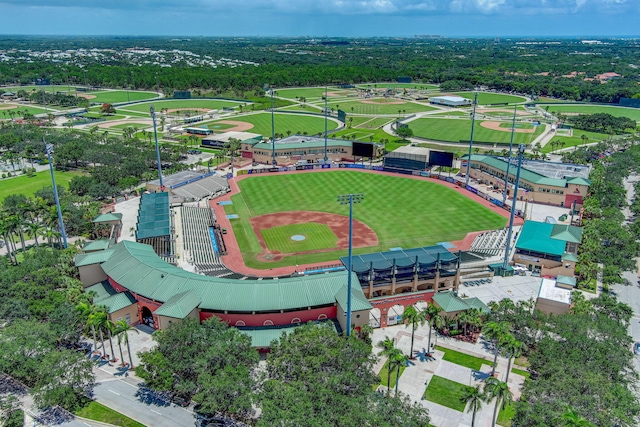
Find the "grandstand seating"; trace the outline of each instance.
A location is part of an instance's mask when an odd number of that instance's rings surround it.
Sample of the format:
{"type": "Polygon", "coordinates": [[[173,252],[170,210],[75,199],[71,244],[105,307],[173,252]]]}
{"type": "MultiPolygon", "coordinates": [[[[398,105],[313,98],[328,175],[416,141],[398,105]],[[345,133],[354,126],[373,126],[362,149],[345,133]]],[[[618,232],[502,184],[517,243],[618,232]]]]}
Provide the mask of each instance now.
{"type": "Polygon", "coordinates": [[[213,209],[187,206],[182,206],[182,224],[185,250],[191,255],[191,260],[196,268],[197,272],[212,276],[225,277],[234,273],[225,267],[215,250],[211,239],[210,228],[214,226],[215,222],[215,215],[213,209]]]}
{"type": "Polygon", "coordinates": [[[227,193],[229,190],[229,186],[226,178],[217,175],[213,175],[202,179],[174,189],[172,189],[172,193],[181,197],[187,201],[193,201],[200,200],[206,197],[215,197],[227,193]]]}
{"type": "Polygon", "coordinates": [[[477,236],[472,243],[470,250],[473,252],[489,256],[497,256],[504,255],[508,230],[503,229],[485,232],[477,236]]]}

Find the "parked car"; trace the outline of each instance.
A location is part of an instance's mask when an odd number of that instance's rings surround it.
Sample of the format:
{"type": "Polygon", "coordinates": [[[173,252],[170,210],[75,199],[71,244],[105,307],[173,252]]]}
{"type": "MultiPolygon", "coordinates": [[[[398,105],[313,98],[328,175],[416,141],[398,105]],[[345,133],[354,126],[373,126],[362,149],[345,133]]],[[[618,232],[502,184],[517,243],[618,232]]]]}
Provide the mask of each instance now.
{"type": "Polygon", "coordinates": [[[634,345],[633,350],[634,348],[634,354],[636,355],[640,355],[640,342],[636,342],[634,345]]]}

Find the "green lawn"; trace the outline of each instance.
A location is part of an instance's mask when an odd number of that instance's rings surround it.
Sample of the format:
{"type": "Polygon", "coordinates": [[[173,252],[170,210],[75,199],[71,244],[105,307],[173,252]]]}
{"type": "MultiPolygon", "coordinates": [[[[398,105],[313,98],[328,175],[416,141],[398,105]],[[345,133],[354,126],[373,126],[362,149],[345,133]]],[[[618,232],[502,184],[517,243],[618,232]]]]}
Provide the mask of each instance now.
{"type": "Polygon", "coordinates": [[[471,389],[471,387],[434,375],[430,381],[423,396],[425,399],[433,402],[461,412],[465,411],[466,404],[459,400],[463,396],[466,389],[471,389]]]}
{"type": "Polygon", "coordinates": [[[500,426],[505,427],[512,427],[512,420],[515,415],[516,410],[515,405],[512,401],[511,403],[507,404],[504,409],[500,408],[498,413],[497,422],[500,426]]]}
{"type": "Polygon", "coordinates": [[[587,105],[583,104],[563,105],[551,104],[553,105],[538,105],[551,113],[572,113],[587,114],[606,113],[618,117],[627,117],[633,120],[640,121],[640,109],[615,106],[601,105],[587,105]]]}
{"type": "MultiPolygon", "coordinates": [[[[21,176],[12,178],[0,179],[0,202],[9,195],[14,194],[24,194],[29,197],[34,195],[33,194],[44,187],[48,187],[52,185],[49,171],[38,172],[34,177],[21,176]]],[[[59,187],[62,186],[67,187],[70,180],[75,176],[81,174],[77,172],[63,172],[55,171],[56,182],[59,187]]]]}
{"type": "Polygon", "coordinates": [[[341,109],[346,112],[347,116],[351,113],[355,114],[376,115],[407,115],[413,113],[431,111],[436,110],[436,108],[415,103],[396,99],[380,98],[373,98],[369,101],[378,102],[382,104],[371,104],[358,101],[329,102],[329,108],[341,109]],[[395,101],[402,102],[402,104],[390,104],[395,101]]]}
{"type": "Polygon", "coordinates": [[[515,368],[512,368],[511,372],[522,376],[528,379],[529,377],[530,379],[530,372],[528,371],[515,368]]]}
{"type": "MultiPolygon", "coordinates": [[[[381,385],[386,386],[389,379],[388,374],[388,360],[383,366],[380,371],[378,375],[381,381],[380,382],[381,385]]],[[[394,388],[396,385],[397,375],[397,371],[395,368],[391,373],[391,375],[389,383],[389,387],[394,388]]],[[[400,372],[399,377],[401,377],[403,373],[407,366],[400,366],[400,372]]]]}
{"type": "Polygon", "coordinates": [[[162,108],[175,109],[201,108],[214,110],[215,109],[222,109],[223,107],[236,108],[243,104],[242,102],[210,99],[195,99],[191,100],[159,100],[155,101],[123,106],[117,109],[123,111],[130,111],[148,113],[151,105],[153,105],[158,113],[162,108]]]}
{"type": "Polygon", "coordinates": [[[261,233],[266,245],[270,250],[277,251],[284,253],[291,253],[322,249],[326,249],[335,248],[337,243],[337,237],[326,224],[312,222],[310,223],[284,225],[262,230],[261,233]],[[305,240],[295,241],[290,238],[295,235],[304,236],[305,240]]]}
{"type": "Polygon", "coordinates": [[[357,117],[357,119],[361,119],[356,126],[356,117],[354,117],[353,123],[351,123],[352,127],[356,128],[365,129],[378,129],[394,120],[389,118],[379,118],[361,117],[357,117]]]}
{"type": "Polygon", "coordinates": [[[109,130],[114,129],[123,129],[131,127],[132,128],[136,128],[139,130],[148,128],[153,126],[150,124],[144,124],[136,122],[130,122],[132,123],[120,124],[108,127],[109,130]]]}
{"type": "Polygon", "coordinates": [[[20,86],[4,87],[3,92],[9,91],[16,92],[20,90],[24,90],[28,92],[33,91],[41,91],[43,90],[49,93],[62,92],[75,92],[75,88],[73,86],[61,85],[52,85],[42,86],[29,85],[25,86],[20,86]]]}
{"type": "Polygon", "coordinates": [[[478,371],[481,369],[482,364],[492,365],[492,361],[470,355],[446,348],[445,348],[436,345],[436,349],[445,352],[443,359],[444,360],[478,371]]]}
{"type": "Polygon", "coordinates": [[[132,91],[116,90],[114,91],[102,91],[86,92],[87,95],[92,95],[97,97],[89,100],[90,102],[111,103],[118,103],[151,99],[158,97],[157,93],[142,91],[132,91]]]}
{"type": "Polygon", "coordinates": [[[501,228],[507,221],[491,210],[474,202],[446,186],[424,180],[343,170],[330,172],[264,176],[254,176],[238,182],[241,192],[232,197],[233,205],[225,206],[226,213],[236,213],[241,217],[231,221],[246,264],[255,268],[266,268],[315,262],[333,261],[346,254],[346,250],[291,256],[277,262],[266,263],[258,262],[255,258],[261,249],[248,218],[269,213],[308,210],[348,215],[348,207],[336,203],[336,195],[352,192],[365,193],[366,199],[354,208],[354,218],[370,226],[377,234],[380,244],[376,247],[356,248],[354,253],[368,253],[398,247],[411,248],[431,245],[438,242],[462,239],[468,232],[501,228]]]}
{"type": "Polygon", "coordinates": [[[403,88],[412,89],[433,90],[438,88],[438,86],[430,84],[416,83],[373,83],[369,84],[361,84],[356,87],[363,88],[403,88]]]}
{"type": "Polygon", "coordinates": [[[50,107],[47,109],[38,107],[19,105],[21,104],[1,104],[0,114],[3,119],[11,119],[10,111],[13,111],[14,115],[14,119],[21,119],[25,111],[28,113],[36,115],[37,114],[43,114],[49,112],[56,111],[56,109],[50,107]],[[11,105],[16,107],[14,108],[5,108],[11,105]]]}
{"type": "Polygon", "coordinates": [[[118,426],[127,427],[145,427],[145,425],[138,422],[103,405],[97,402],[93,401],[86,406],[76,412],[75,415],[85,418],[118,426]]]}
{"type": "MultiPolygon", "coordinates": [[[[524,102],[526,98],[519,96],[509,95],[496,93],[484,92],[479,92],[478,95],[477,101],[479,105],[487,105],[505,103],[511,103],[509,104],[524,102]]],[[[468,91],[463,92],[455,92],[454,94],[465,98],[473,100],[476,93],[468,91]]]]}
{"type": "MultiPolygon", "coordinates": [[[[275,113],[274,118],[275,132],[285,134],[289,131],[293,134],[307,132],[308,135],[314,135],[324,131],[325,127],[324,121],[324,117],[318,116],[311,116],[296,114],[275,113]]],[[[226,120],[240,121],[253,124],[255,126],[248,131],[266,136],[271,134],[271,113],[259,113],[242,116],[227,118],[226,120]]],[[[332,120],[328,120],[328,129],[331,130],[337,128],[338,124],[332,120]]],[[[201,123],[208,125],[210,129],[214,129],[217,123],[217,121],[201,123]]]]}
{"type": "Polygon", "coordinates": [[[457,117],[470,117],[470,113],[469,112],[461,111],[447,111],[445,112],[431,114],[427,117],[434,117],[438,118],[443,117],[452,117],[450,116],[457,117]]]}
{"type": "Polygon", "coordinates": [[[601,141],[609,137],[609,135],[600,133],[586,131],[574,129],[572,137],[560,136],[553,137],[551,141],[561,141],[565,143],[563,146],[552,146],[550,140],[542,149],[542,153],[548,153],[554,150],[571,147],[583,145],[585,144],[585,141],[580,137],[585,134],[588,138],[586,142],[588,144],[601,141]]]}
{"type": "MultiPolygon", "coordinates": [[[[522,123],[516,122],[515,124],[515,128],[518,129],[531,129],[535,127],[532,124],[528,123],[522,123]]],[[[500,128],[505,128],[510,130],[512,126],[512,122],[504,122],[500,124],[500,128]]]]}
{"type": "MultiPolygon", "coordinates": [[[[307,102],[315,102],[320,101],[325,94],[325,87],[312,87],[310,88],[297,88],[275,89],[276,96],[291,99],[302,97],[306,98],[307,102]]],[[[345,96],[355,92],[352,90],[346,90],[333,87],[328,87],[328,92],[345,96]]],[[[328,99],[330,101],[333,96],[329,94],[328,99]]]]}
{"type": "MultiPolygon", "coordinates": [[[[457,119],[427,118],[421,118],[408,123],[415,136],[439,141],[458,142],[464,141],[468,145],[471,129],[471,120],[457,119]]],[[[486,143],[509,144],[511,136],[511,131],[499,131],[490,129],[480,126],[481,120],[476,120],[474,132],[474,142],[481,143],[486,143]]],[[[530,144],[543,130],[545,126],[537,126],[534,133],[515,133],[514,138],[514,144],[530,144]]]]}
{"type": "Polygon", "coordinates": [[[126,118],[126,116],[122,115],[115,114],[109,115],[104,115],[99,113],[95,113],[91,112],[92,113],[88,113],[84,114],[84,117],[88,118],[92,118],[101,119],[108,121],[121,120],[126,118]]]}

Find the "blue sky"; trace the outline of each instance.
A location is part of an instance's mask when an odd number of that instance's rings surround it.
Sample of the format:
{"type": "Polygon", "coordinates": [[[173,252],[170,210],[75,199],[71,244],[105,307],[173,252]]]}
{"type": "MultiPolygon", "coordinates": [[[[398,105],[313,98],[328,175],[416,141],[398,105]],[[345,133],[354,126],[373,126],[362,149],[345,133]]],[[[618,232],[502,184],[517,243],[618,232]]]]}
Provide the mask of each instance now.
{"type": "Polygon", "coordinates": [[[411,36],[417,34],[437,34],[447,36],[583,36],[595,35],[626,36],[640,35],[640,0],[100,0],[0,0],[1,34],[106,35],[265,36],[411,36]]]}

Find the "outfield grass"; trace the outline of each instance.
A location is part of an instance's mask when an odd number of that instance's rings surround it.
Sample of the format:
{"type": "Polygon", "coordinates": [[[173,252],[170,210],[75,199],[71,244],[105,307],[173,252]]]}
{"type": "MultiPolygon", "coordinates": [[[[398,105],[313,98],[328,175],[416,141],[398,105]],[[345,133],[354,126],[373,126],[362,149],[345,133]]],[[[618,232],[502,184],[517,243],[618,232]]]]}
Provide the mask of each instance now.
{"type": "MultiPolygon", "coordinates": [[[[471,120],[457,119],[427,118],[421,118],[408,123],[415,136],[440,141],[456,142],[465,141],[468,143],[471,130],[471,120]]],[[[509,144],[511,136],[511,131],[501,131],[493,130],[480,126],[481,120],[476,120],[474,131],[474,142],[480,143],[486,143],[509,144]]],[[[534,133],[514,133],[514,144],[530,144],[543,130],[544,126],[537,126],[534,133]]]]}
{"type": "Polygon", "coordinates": [[[466,389],[472,389],[472,387],[434,375],[430,381],[424,393],[424,399],[431,401],[463,413],[467,405],[460,400],[464,395],[466,389]]]}
{"type": "Polygon", "coordinates": [[[443,360],[478,371],[481,369],[482,364],[492,365],[492,361],[489,361],[485,359],[473,356],[453,350],[446,348],[436,346],[436,350],[437,349],[444,352],[443,360]]]}
{"type": "Polygon", "coordinates": [[[129,91],[117,90],[115,91],[102,91],[84,92],[84,94],[96,96],[95,98],[89,99],[90,102],[111,103],[119,103],[131,101],[136,101],[157,98],[158,96],[156,93],[143,91],[129,91]]]}
{"type": "Polygon", "coordinates": [[[109,130],[114,129],[125,129],[130,127],[133,128],[137,128],[138,130],[147,128],[152,127],[152,124],[144,124],[136,122],[130,122],[132,123],[120,124],[108,127],[109,130]]]}
{"type": "Polygon", "coordinates": [[[159,112],[162,108],[175,109],[203,108],[204,109],[222,109],[223,107],[236,108],[245,103],[234,101],[209,99],[194,99],[192,100],[161,100],[130,105],[120,107],[119,110],[125,111],[143,112],[148,114],[151,104],[155,107],[156,112],[159,112]]]}
{"type": "Polygon", "coordinates": [[[108,121],[121,120],[126,118],[126,116],[122,115],[115,114],[111,115],[105,115],[98,113],[86,113],[83,117],[89,118],[104,119],[102,120],[108,121]]]}
{"type": "MultiPolygon", "coordinates": [[[[479,92],[478,95],[477,101],[479,105],[486,105],[504,103],[509,103],[509,104],[525,102],[525,98],[520,96],[501,94],[497,93],[483,92],[479,92]]],[[[454,94],[465,98],[473,100],[476,93],[468,91],[463,92],[455,92],[454,94]]]]}
{"type": "Polygon", "coordinates": [[[355,117],[351,127],[356,127],[362,129],[378,129],[394,120],[389,118],[382,118],[358,117],[358,119],[365,119],[360,121],[360,123],[356,126],[355,122],[356,122],[355,117]]]}
{"type": "MultiPolygon", "coordinates": [[[[36,192],[44,187],[48,187],[52,186],[50,174],[47,170],[36,174],[32,177],[28,177],[24,175],[12,178],[0,179],[0,202],[8,196],[12,194],[23,194],[29,197],[33,196],[36,192]]],[[[66,172],[54,171],[57,187],[63,186],[67,188],[69,181],[75,176],[83,174],[76,172],[66,172]]]]}
{"type": "MultiPolygon", "coordinates": [[[[310,88],[297,88],[277,89],[275,90],[276,96],[291,99],[302,97],[306,98],[308,102],[321,100],[325,95],[325,87],[312,87],[310,88]]],[[[346,96],[355,91],[351,90],[340,89],[335,87],[328,87],[327,91],[330,93],[340,94],[346,96]]],[[[327,99],[330,100],[335,97],[329,94],[327,99]]]]}
{"type": "Polygon", "coordinates": [[[93,401],[83,408],[75,412],[75,415],[85,418],[114,425],[125,427],[145,427],[144,425],[97,402],[93,401]]]}
{"type": "Polygon", "coordinates": [[[391,373],[390,379],[388,376],[388,360],[383,366],[380,371],[378,375],[381,381],[380,382],[381,385],[391,387],[389,388],[394,388],[396,385],[397,378],[402,376],[402,374],[406,368],[406,366],[401,366],[399,376],[397,376],[397,371],[395,368],[391,373]],[[389,379],[389,386],[387,383],[389,379]]]}
{"type": "Polygon", "coordinates": [[[9,91],[14,92],[18,92],[19,90],[32,91],[41,91],[43,90],[49,93],[62,92],[75,92],[75,87],[71,86],[63,85],[50,85],[42,86],[28,85],[26,86],[20,86],[4,87],[3,92],[9,91]]]}
{"type": "Polygon", "coordinates": [[[416,89],[431,90],[436,89],[439,87],[433,84],[413,83],[373,83],[369,84],[361,84],[356,87],[363,88],[399,88],[416,89]]]}
{"type": "Polygon", "coordinates": [[[583,104],[563,105],[551,104],[553,105],[538,105],[551,113],[560,113],[564,114],[569,113],[587,114],[606,113],[618,117],[627,117],[633,120],[640,121],[640,109],[615,106],[599,105],[587,105],[583,104]]]}
{"type": "Polygon", "coordinates": [[[339,171],[250,177],[237,182],[242,192],[232,197],[233,205],[225,206],[226,213],[236,213],[241,217],[231,221],[247,267],[264,268],[335,260],[346,254],[346,250],[291,256],[276,262],[265,263],[255,260],[261,249],[248,218],[269,213],[306,210],[348,215],[348,207],[336,203],[336,195],[353,192],[366,194],[365,200],[354,208],[354,218],[368,225],[378,234],[379,246],[353,249],[355,253],[367,253],[398,247],[411,248],[432,245],[438,242],[462,239],[468,232],[501,228],[507,222],[502,216],[445,186],[425,180],[419,180],[402,177],[343,170],[339,171]]]}
{"type": "Polygon", "coordinates": [[[37,114],[44,114],[48,112],[58,111],[54,108],[49,107],[48,109],[37,107],[21,105],[22,104],[2,104],[3,109],[0,109],[0,115],[5,119],[10,119],[11,117],[9,111],[14,111],[14,119],[21,119],[25,111],[28,113],[36,115],[37,114]],[[5,108],[11,105],[15,106],[15,108],[5,108]]]}
{"type": "Polygon", "coordinates": [[[574,129],[573,136],[571,137],[561,136],[557,136],[552,139],[552,141],[562,141],[566,144],[562,147],[558,146],[552,147],[550,141],[541,149],[542,153],[548,153],[555,150],[584,145],[585,143],[581,137],[582,135],[586,135],[588,138],[586,142],[588,144],[601,141],[609,137],[609,135],[605,134],[574,129]]]}
{"type": "MultiPolygon", "coordinates": [[[[515,124],[515,128],[518,129],[533,129],[534,127],[532,124],[528,123],[522,123],[516,122],[515,124]]],[[[512,126],[512,122],[504,122],[499,124],[501,128],[505,128],[510,130],[512,126]]]]}
{"type": "MultiPolygon", "coordinates": [[[[324,117],[293,114],[275,113],[274,118],[275,132],[285,134],[289,131],[293,134],[307,132],[308,135],[315,135],[324,131],[325,127],[324,121],[324,117]]],[[[271,113],[259,113],[244,116],[232,117],[223,120],[229,120],[245,122],[255,125],[249,132],[265,135],[271,135],[271,113]]],[[[329,119],[327,124],[329,131],[337,128],[339,124],[329,119]]],[[[214,129],[217,121],[202,123],[208,125],[210,129],[214,129]]]]}
{"type": "Polygon", "coordinates": [[[282,253],[292,253],[323,249],[336,248],[337,241],[337,237],[326,224],[312,222],[310,223],[284,225],[261,230],[262,236],[268,249],[274,251],[278,251],[282,253]],[[295,235],[305,236],[305,240],[295,241],[290,238],[295,235]]]}
{"type": "Polygon", "coordinates": [[[378,98],[380,99],[370,99],[370,101],[377,102],[382,102],[382,104],[371,104],[355,101],[329,102],[329,108],[338,108],[346,112],[348,118],[350,114],[362,114],[374,116],[383,114],[388,115],[406,115],[418,112],[424,112],[436,110],[436,108],[402,100],[403,104],[390,104],[390,102],[400,100],[394,99],[378,98]]]}

